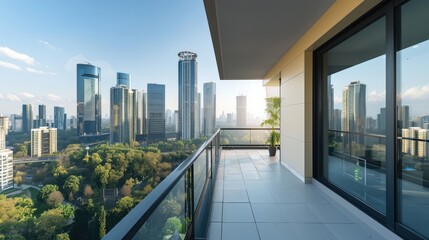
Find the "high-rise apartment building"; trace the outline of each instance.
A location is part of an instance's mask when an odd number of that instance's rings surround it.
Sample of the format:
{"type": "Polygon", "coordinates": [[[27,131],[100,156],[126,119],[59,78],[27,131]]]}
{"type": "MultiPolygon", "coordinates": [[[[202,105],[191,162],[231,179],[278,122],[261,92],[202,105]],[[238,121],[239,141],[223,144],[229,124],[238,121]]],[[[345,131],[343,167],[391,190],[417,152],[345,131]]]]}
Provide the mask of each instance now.
{"type": "Polygon", "coordinates": [[[199,120],[198,110],[198,96],[197,92],[198,88],[197,81],[197,54],[192,52],[187,51],[183,51],[178,54],[179,58],[178,67],[178,99],[179,105],[178,109],[179,113],[178,122],[178,134],[181,139],[192,139],[198,137],[199,128],[197,124],[198,124],[199,120]]]}
{"type": "Polygon", "coordinates": [[[31,132],[31,157],[39,157],[43,155],[49,155],[57,151],[57,129],[55,128],[41,127],[40,128],[32,129],[31,132]]]}
{"type": "Polygon", "coordinates": [[[148,83],[147,86],[147,107],[148,129],[148,141],[151,142],[165,140],[165,85],[159,84],[152,84],[148,83]]]}
{"type": "Polygon", "coordinates": [[[30,132],[33,127],[33,114],[32,105],[30,104],[23,104],[22,107],[22,131],[25,132],[30,132]]]}
{"type": "Polygon", "coordinates": [[[335,130],[340,130],[342,129],[341,124],[341,122],[342,110],[338,109],[334,109],[333,116],[333,124],[332,129],[335,130]]]}
{"type": "Polygon", "coordinates": [[[6,143],[5,145],[6,140],[5,138],[7,134],[8,130],[8,118],[6,117],[0,117],[0,172],[0,190],[4,190],[13,187],[13,151],[9,149],[6,149],[6,143]]]}
{"type": "Polygon", "coordinates": [[[236,96],[236,111],[237,119],[236,123],[237,127],[246,127],[247,125],[247,97],[245,96],[236,96]]]}
{"type": "Polygon", "coordinates": [[[216,83],[212,82],[207,82],[209,83],[204,83],[203,88],[204,105],[203,116],[204,114],[203,121],[203,133],[205,136],[209,136],[213,134],[215,130],[216,124],[216,83]]]}
{"type": "Polygon", "coordinates": [[[9,118],[5,116],[0,116],[0,149],[5,149],[6,147],[6,136],[8,133],[9,118]]]}
{"type": "Polygon", "coordinates": [[[101,132],[101,95],[100,91],[101,69],[98,67],[88,64],[77,64],[77,130],[78,136],[86,135],[91,134],[97,134],[101,132]]]}
{"type": "Polygon", "coordinates": [[[66,117],[64,107],[54,106],[54,127],[61,130],[65,130],[66,128],[66,117]]]}
{"type": "Polygon", "coordinates": [[[47,125],[46,110],[46,105],[39,105],[38,108],[38,126],[41,127],[47,126],[46,123],[47,125]]]}

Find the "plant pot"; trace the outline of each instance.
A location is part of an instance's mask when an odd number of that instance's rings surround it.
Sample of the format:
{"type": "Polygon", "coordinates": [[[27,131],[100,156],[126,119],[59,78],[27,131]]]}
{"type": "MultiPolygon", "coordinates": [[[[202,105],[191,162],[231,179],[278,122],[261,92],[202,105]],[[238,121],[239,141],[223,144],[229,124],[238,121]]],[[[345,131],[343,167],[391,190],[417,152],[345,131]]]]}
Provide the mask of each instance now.
{"type": "Polygon", "coordinates": [[[271,157],[276,155],[276,149],[278,148],[271,146],[269,146],[269,156],[271,157]]]}

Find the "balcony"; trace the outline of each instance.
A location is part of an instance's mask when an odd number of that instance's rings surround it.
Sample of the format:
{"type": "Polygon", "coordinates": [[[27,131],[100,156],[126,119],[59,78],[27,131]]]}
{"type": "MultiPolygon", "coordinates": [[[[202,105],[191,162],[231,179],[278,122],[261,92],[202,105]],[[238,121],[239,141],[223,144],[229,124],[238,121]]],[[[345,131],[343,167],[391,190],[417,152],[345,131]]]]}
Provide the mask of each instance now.
{"type": "Polygon", "coordinates": [[[179,166],[120,222],[106,235],[105,239],[207,239],[211,240],[246,239],[399,239],[398,237],[316,181],[311,184],[304,184],[280,163],[279,157],[269,157],[267,149],[260,149],[263,145],[260,140],[267,133],[267,129],[220,129],[191,156],[179,166]],[[245,140],[228,143],[224,138],[239,135],[245,140]]]}

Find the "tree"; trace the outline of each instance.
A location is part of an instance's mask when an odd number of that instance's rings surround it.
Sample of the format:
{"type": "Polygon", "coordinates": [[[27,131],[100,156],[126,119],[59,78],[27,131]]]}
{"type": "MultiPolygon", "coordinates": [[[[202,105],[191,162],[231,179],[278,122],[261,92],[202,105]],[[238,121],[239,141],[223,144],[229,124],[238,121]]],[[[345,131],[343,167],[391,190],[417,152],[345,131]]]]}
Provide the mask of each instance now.
{"type": "Polygon", "coordinates": [[[13,179],[15,184],[19,187],[22,185],[23,177],[25,174],[24,172],[18,171],[17,171],[14,178],[13,179]]]}
{"type": "Polygon", "coordinates": [[[60,191],[55,191],[51,193],[50,193],[47,199],[46,198],[46,202],[50,207],[55,208],[61,205],[61,204],[64,200],[64,197],[60,191]]]}
{"type": "Polygon", "coordinates": [[[73,195],[77,192],[79,191],[80,181],[80,180],[77,176],[73,175],[70,175],[67,179],[63,187],[63,189],[69,193],[69,197],[73,198],[73,195]]]}
{"type": "Polygon", "coordinates": [[[102,238],[105,236],[106,232],[106,212],[104,208],[104,206],[102,206],[100,211],[99,218],[99,237],[102,238]]]}
{"type": "Polygon", "coordinates": [[[76,211],[75,207],[68,203],[63,205],[62,205],[58,208],[60,209],[62,214],[64,218],[68,220],[68,219],[72,219],[73,218],[75,214],[75,209],[76,211]]]}
{"type": "Polygon", "coordinates": [[[56,208],[57,209],[52,209],[45,212],[36,220],[36,230],[37,238],[40,239],[55,239],[56,235],[60,234],[62,227],[66,224],[66,220],[63,216],[60,209],[56,208]]]}
{"type": "Polygon", "coordinates": [[[92,198],[91,197],[93,194],[94,193],[92,187],[90,185],[86,185],[84,189],[83,195],[88,198],[92,198]]]}
{"type": "Polygon", "coordinates": [[[182,225],[181,220],[177,217],[172,217],[168,218],[163,228],[162,229],[162,233],[165,237],[167,235],[171,235],[177,230],[179,233],[182,229],[182,225]]]}
{"type": "Polygon", "coordinates": [[[70,238],[68,234],[66,233],[60,233],[62,234],[57,234],[55,240],[70,240],[70,238]]]}
{"type": "Polygon", "coordinates": [[[125,196],[131,196],[131,188],[129,186],[125,185],[120,189],[122,190],[120,190],[122,195],[125,196]]]}
{"type": "Polygon", "coordinates": [[[56,185],[50,184],[46,184],[48,185],[43,186],[40,191],[39,194],[40,199],[44,201],[46,201],[51,193],[52,193],[59,190],[58,186],[56,185]]]}

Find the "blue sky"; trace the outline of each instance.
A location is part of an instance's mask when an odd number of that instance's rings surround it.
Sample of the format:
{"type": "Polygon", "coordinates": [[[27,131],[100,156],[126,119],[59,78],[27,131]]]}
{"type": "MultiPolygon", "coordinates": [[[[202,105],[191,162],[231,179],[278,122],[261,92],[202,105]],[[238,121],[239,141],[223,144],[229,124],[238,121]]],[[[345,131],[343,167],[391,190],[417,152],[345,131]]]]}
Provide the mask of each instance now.
{"type": "Polygon", "coordinates": [[[21,0],[3,2],[0,12],[0,96],[0,114],[20,113],[22,103],[47,104],[48,116],[52,114],[54,105],[64,106],[68,115],[74,115],[76,111],[76,63],[89,62],[102,68],[102,77],[101,88],[103,100],[103,116],[109,113],[109,89],[116,83],[116,72],[125,72],[131,74],[131,84],[133,89],[146,90],[147,83],[155,83],[166,84],[166,109],[177,109],[177,53],[184,50],[195,51],[198,55],[199,92],[202,92],[203,83],[213,81],[217,83],[217,93],[218,115],[222,112],[235,112],[235,96],[242,94],[248,95],[248,111],[263,116],[265,91],[260,81],[220,81],[203,4],[201,0],[161,1],[45,1],[21,0]]]}

